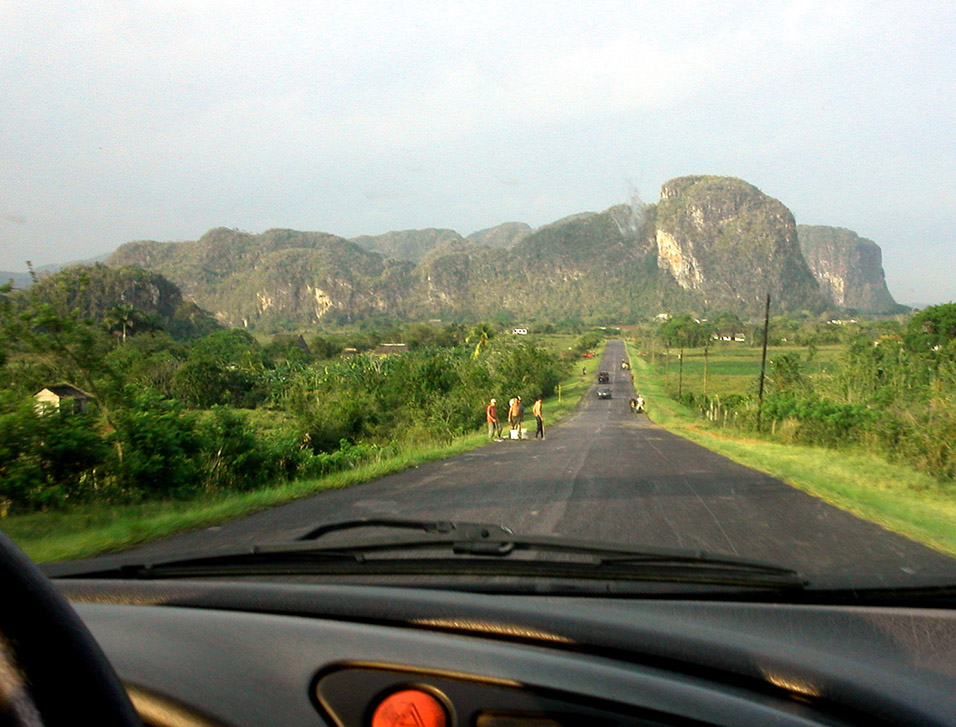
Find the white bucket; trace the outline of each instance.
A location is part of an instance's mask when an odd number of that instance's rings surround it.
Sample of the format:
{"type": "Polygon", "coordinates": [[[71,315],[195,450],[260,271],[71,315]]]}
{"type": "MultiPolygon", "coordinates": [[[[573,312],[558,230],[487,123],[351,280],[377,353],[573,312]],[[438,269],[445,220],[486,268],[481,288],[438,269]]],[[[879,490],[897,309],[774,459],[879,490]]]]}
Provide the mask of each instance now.
{"type": "Polygon", "coordinates": [[[528,430],[525,428],[521,428],[520,433],[520,439],[528,439],[528,430]]]}
{"type": "Polygon", "coordinates": [[[516,440],[519,439],[520,434],[518,430],[514,429],[510,430],[510,439],[516,440]]]}

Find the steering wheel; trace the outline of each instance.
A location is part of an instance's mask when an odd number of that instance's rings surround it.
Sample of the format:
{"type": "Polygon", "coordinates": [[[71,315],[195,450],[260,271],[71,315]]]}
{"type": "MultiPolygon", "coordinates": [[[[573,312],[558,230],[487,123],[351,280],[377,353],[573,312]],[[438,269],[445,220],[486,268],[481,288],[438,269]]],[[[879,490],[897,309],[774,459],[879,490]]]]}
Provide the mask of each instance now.
{"type": "Polygon", "coordinates": [[[0,532],[0,650],[0,724],[37,725],[56,727],[83,723],[119,727],[141,727],[141,723],[124,689],[104,654],[73,609],[32,562],[7,536],[0,532]]]}

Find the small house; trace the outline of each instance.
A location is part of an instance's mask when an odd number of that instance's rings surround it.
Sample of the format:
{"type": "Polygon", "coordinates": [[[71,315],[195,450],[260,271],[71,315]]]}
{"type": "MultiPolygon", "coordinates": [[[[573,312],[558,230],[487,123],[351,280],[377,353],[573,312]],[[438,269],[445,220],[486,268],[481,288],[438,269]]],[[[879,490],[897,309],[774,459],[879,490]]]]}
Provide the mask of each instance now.
{"type": "Polygon", "coordinates": [[[48,407],[58,409],[63,401],[73,401],[78,412],[85,412],[93,396],[71,385],[63,384],[43,388],[34,395],[35,405],[38,411],[48,407]]]}

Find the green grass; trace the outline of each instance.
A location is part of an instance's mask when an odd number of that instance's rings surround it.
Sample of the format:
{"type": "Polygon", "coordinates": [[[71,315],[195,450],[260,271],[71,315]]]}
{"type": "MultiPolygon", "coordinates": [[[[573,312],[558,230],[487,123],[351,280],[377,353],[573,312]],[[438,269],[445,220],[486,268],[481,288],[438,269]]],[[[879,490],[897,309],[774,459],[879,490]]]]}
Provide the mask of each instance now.
{"type": "Polygon", "coordinates": [[[215,497],[203,496],[188,500],[159,501],[123,506],[83,505],[64,512],[51,512],[12,516],[2,519],[3,529],[35,561],[82,558],[126,548],[175,533],[209,526],[242,517],[326,490],[340,488],[369,481],[434,460],[453,456],[482,445],[486,440],[481,434],[475,433],[446,444],[409,449],[397,455],[318,479],[296,481],[245,493],[232,493],[215,497]]]}
{"type": "Polygon", "coordinates": [[[768,473],[794,486],[845,510],[948,554],[956,555],[956,487],[942,483],[930,476],[907,467],[889,463],[871,453],[848,449],[839,451],[818,447],[778,443],[713,428],[696,417],[696,413],[668,396],[661,376],[646,362],[631,354],[636,378],[648,402],[649,417],[657,424],[740,463],[768,473]]]}
{"type": "MultiPolygon", "coordinates": [[[[683,359],[682,387],[683,393],[694,392],[722,395],[751,392],[755,388],[761,365],[761,349],[734,343],[720,343],[708,349],[706,357],[702,348],[684,349],[683,359]],[[706,365],[706,387],[704,382],[705,361],[706,365]]],[[[800,359],[803,371],[813,377],[832,375],[838,367],[839,356],[844,349],[841,345],[819,346],[811,360],[807,360],[808,351],[806,347],[790,346],[768,346],[768,372],[772,370],[773,357],[785,354],[800,359]]],[[[665,352],[655,350],[651,356],[655,371],[666,379],[667,389],[676,394],[681,376],[677,350],[672,349],[668,354],[669,360],[665,364],[665,352]]]]}
{"type": "MultiPolygon", "coordinates": [[[[296,481],[245,493],[232,493],[215,496],[203,496],[187,500],[157,501],[134,505],[82,505],[69,510],[8,516],[0,520],[0,528],[10,537],[36,562],[85,558],[134,546],[174,534],[219,524],[325,491],[367,482],[431,461],[451,457],[488,444],[484,426],[481,431],[458,438],[449,443],[408,447],[396,455],[318,479],[296,481]]],[[[560,394],[544,401],[545,425],[551,426],[572,411],[588,388],[600,359],[599,355],[594,359],[582,359],[580,364],[575,364],[574,373],[561,384],[560,394]],[[587,367],[587,375],[582,377],[581,366],[587,367]]]]}

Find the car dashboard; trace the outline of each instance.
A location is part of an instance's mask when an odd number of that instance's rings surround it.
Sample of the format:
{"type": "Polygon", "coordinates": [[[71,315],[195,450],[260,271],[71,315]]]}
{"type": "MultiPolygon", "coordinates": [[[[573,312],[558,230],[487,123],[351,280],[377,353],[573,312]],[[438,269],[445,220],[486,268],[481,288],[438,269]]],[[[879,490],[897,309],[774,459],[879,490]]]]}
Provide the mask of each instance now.
{"type": "Polygon", "coordinates": [[[332,725],[374,727],[453,725],[476,727],[552,727],[558,725],[956,725],[956,612],[944,609],[815,605],[692,600],[500,595],[395,587],[251,582],[58,580],[55,585],[70,601],[112,662],[147,725],[332,725]]]}

